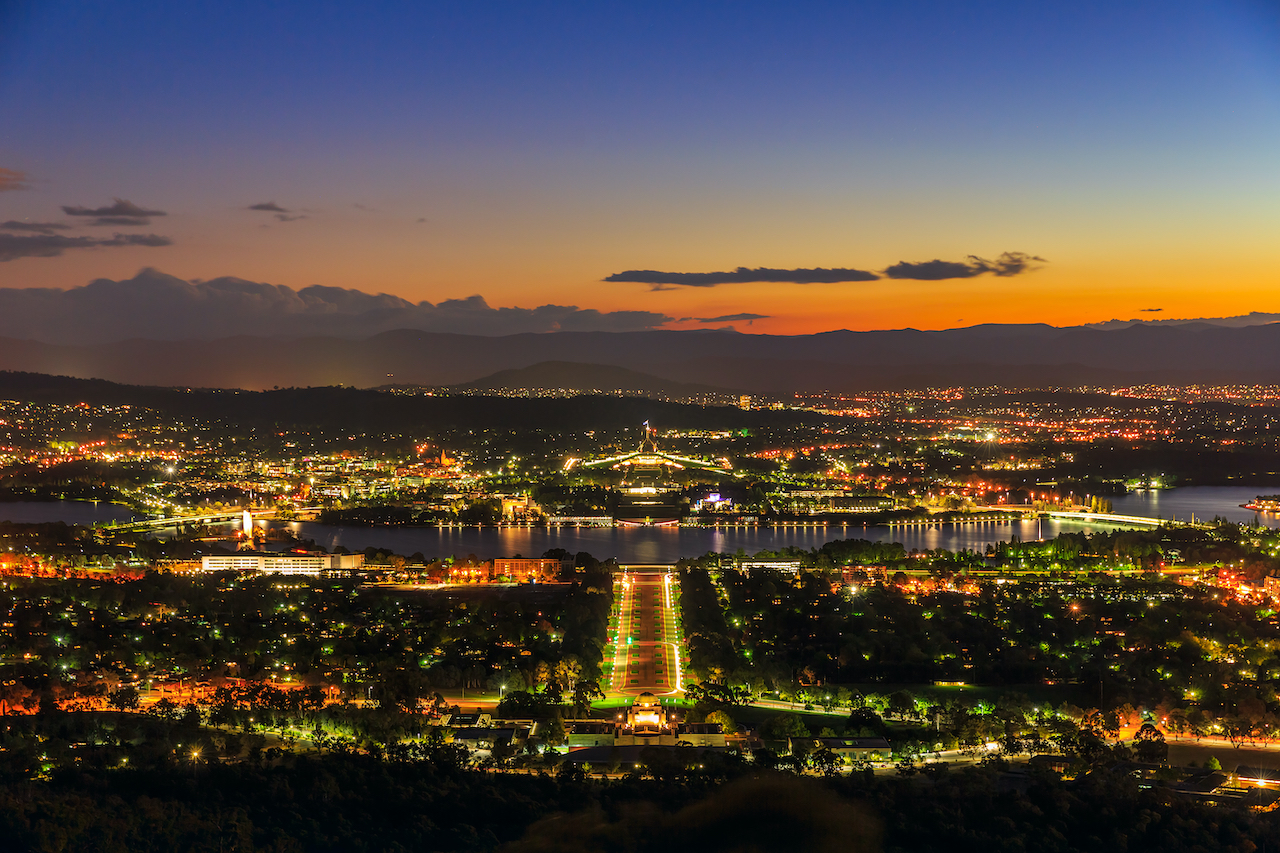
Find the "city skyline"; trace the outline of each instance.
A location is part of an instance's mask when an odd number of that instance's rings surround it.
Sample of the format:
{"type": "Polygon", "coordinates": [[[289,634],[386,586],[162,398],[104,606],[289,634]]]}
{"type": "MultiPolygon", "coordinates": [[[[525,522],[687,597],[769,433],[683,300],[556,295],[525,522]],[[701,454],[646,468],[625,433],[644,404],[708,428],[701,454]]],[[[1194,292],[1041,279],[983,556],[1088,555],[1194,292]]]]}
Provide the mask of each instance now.
{"type": "Polygon", "coordinates": [[[1280,76],[1280,7],[1275,0],[660,2],[389,0],[356,3],[0,0],[0,842],[5,851],[634,853],[990,853],[995,850],[1249,853],[1280,849],[1280,76]]]}
{"type": "Polygon", "coordinates": [[[300,290],[314,284],[437,304],[480,295],[491,308],[569,306],[619,317],[585,323],[798,334],[838,329],[951,328],[990,322],[1074,324],[1133,318],[1186,318],[1280,311],[1275,285],[1276,166],[1271,155],[1280,125],[1276,15],[1263,3],[1046,6],[996,3],[975,11],[926,2],[891,6],[818,4],[784,12],[764,4],[628,9],[384,5],[313,13],[299,3],[261,12],[234,5],[205,10],[58,4],[8,6],[0,48],[0,89],[17,121],[0,141],[0,286],[75,289],[99,278],[125,281],[149,266],[191,282],[228,276],[300,290]]]}

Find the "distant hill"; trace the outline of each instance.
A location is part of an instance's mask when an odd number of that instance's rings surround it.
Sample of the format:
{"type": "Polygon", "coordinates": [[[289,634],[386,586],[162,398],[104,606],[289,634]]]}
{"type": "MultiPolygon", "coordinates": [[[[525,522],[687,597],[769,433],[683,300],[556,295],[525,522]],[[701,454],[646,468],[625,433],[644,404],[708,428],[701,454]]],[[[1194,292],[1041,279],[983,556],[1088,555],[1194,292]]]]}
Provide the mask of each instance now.
{"type": "Polygon", "coordinates": [[[646,420],[665,428],[732,429],[763,427],[784,428],[800,423],[826,423],[834,418],[803,411],[744,411],[732,406],[706,406],[633,397],[599,396],[521,398],[458,394],[410,394],[341,387],[288,388],[266,391],[168,388],[130,385],[62,376],[0,371],[0,399],[67,404],[130,405],[154,409],[175,418],[199,418],[245,429],[314,428],[339,431],[346,435],[376,435],[400,433],[409,436],[517,425],[551,431],[579,432],[585,429],[637,428],[646,420]]]}
{"type": "Polygon", "coordinates": [[[564,361],[545,361],[527,367],[502,370],[474,381],[462,383],[455,387],[477,390],[516,389],[560,389],[591,393],[608,393],[616,391],[663,394],[675,397],[692,397],[700,395],[739,393],[733,390],[707,385],[678,382],[618,366],[564,361]]]}
{"type": "MultiPolygon", "coordinates": [[[[131,340],[108,344],[62,345],[0,337],[0,369],[107,379],[135,385],[262,389],[315,386],[455,385],[491,381],[502,371],[535,371],[511,376],[523,382],[549,382],[562,368],[542,367],[549,362],[587,364],[594,369],[616,368],[663,382],[777,395],[811,391],[852,391],[948,385],[1031,387],[1157,383],[1280,383],[1280,323],[1234,328],[1198,323],[1183,325],[1131,325],[1116,329],[1060,328],[1044,325],[989,325],[941,331],[898,330],[865,332],[840,331],[800,336],[752,335],[723,331],[567,332],[486,336],[403,330],[386,332],[359,340],[339,337],[238,337],[207,341],[131,340]]],[[[611,385],[625,374],[582,375],[581,383],[611,385]]]]}

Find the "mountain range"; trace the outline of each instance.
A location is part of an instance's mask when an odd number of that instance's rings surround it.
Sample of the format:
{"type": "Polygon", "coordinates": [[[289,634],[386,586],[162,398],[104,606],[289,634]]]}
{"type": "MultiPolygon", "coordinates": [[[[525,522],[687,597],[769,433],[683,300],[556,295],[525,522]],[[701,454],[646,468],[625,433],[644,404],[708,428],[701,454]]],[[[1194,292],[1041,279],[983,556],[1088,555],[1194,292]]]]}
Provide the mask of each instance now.
{"type": "Polygon", "coordinates": [[[0,338],[0,369],[103,379],[136,385],[258,389],[317,386],[460,385],[478,387],[588,387],[641,381],[633,375],[583,368],[586,364],[621,369],[645,376],[639,390],[666,390],[672,383],[762,394],[960,385],[1031,387],[1156,383],[1280,383],[1280,323],[1232,328],[1202,322],[1176,325],[1137,324],[1109,329],[1040,325],[983,325],[943,331],[838,331],[798,336],[752,335],[728,331],[569,331],[492,336],[398,329],[364,337],[262,335],[176,341],[141,338],[107,343],[54,344],[12,337],[0,338]]]}

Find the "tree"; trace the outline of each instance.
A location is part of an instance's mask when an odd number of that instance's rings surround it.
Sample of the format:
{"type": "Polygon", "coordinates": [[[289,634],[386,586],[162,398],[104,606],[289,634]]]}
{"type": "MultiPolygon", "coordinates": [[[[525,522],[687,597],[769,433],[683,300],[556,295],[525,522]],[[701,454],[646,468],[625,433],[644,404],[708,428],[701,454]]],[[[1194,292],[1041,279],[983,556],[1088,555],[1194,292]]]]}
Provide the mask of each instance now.
{"type": "Polygon", "coordinates": [[[324,692],[322,688],[318,686],[313,685],[304,688],[298,692],[297,699],[299,707],[304,710],[313,711],[317,711],[324,707],[324,692]]]}
{"type": "Polygon", "coordinates": [[[111,692],[107,698],[110,705],[117,710],[121,711],[137,709],[140,703],[138,690],[133,685],[128,685],[111,692]]]}
{"type": "Polygon", "coordinates": [[[169,722],[177,721],[179,713],[179,706],[167,697],[164,697],[152,705],[149,712],[169,722]]]}
{"type": "Polygon", "coordinates": [[[859,707],[852,711],[846,723],[846,729],[851,733],[858,736],[865,730],[870,736],[883,736],[887,732],[887,728],[882,718],[871,709],[866,707],[859,707]]]}
{"type": "Polygon", "coordinates": [[[545,716],[545,706],[539,701],[537,696],[527,691],[518,690],[508,692],[499,703],[497,709],[497,716],[501,719],[531,719],[545,716]]]}
{"type": "Polygon", "coordinates": [[[542,738],[550,745],[557,746],[564,743],[566,738],[566,732],[562,718],[561,718],[558,713],[547,720],[542,731],[542,738]]]}
{"type": "Polygon", "coordinates": [[[373,698],[377,699],[381,707],[399,709],[409,712],[416,711],[419,699],[430,694],[428,679],[420,669],[412,668],[397,668],[385,670],[379,674],[373,688],[373,698]]]}
{"type": "Polygon", "coordinates": [[[915,698],[910,692],[903,690],[892,693],[888,698],[888,712],[900,719],[915,718],[917,714],[917,708],[915,698]]]}
{"type": "Polygon", "coordinates": [[[733,719],[726,711],[720,710],[715,710],[708,714],[705,721],[712,724],[719,724],[724,732],[728,734],[736,733],[737,729],[736,723],[733,719]]]}
{"type": "Polygon", "coordinates": [[[838,774],[841,763],[840,759],[830,747],[823,746],[814,752],[810,757],[810,761],[824,776],[831,777],[838,774]]]}
{"type": "Polygon", "coordinates": [[[18,707],[26,707],[34,693],[21,682],[15,679],[10,680],[0,680],[0,715],[11,713],[18,707]]]}
{"type": "Polygon", "coordinates": [[[582,667],[576,656],[570,655],[557,664],[555,670],[555,680],[562,686],[566,686],[572,691],[582,671],[582,667]]]}
{"type": "Polygon", "coordinates": [[[778,740],[784,740],[790,738],[807,738],[811,736],[810,731],[799,716],[792,714],[782,713],[769,718],[762,724],[761,731],[765,739],[778,740]]]}
{"type": "Polygon", "coordinates": [[[603,700],[606,696],[595,681],[584,679],[575,684],[573,690],[573,707],[576,715],[585,714],[593,701],[603,700]]]}
{"type": "Polygon", "coordinates": [[[1167,758],[1168,748],[1163,735],[1152,723],[1146,722],[1139,728],[1134,741],[1134,751],[1139,760],[1150,763],[1162,762],[1167,758]]]}

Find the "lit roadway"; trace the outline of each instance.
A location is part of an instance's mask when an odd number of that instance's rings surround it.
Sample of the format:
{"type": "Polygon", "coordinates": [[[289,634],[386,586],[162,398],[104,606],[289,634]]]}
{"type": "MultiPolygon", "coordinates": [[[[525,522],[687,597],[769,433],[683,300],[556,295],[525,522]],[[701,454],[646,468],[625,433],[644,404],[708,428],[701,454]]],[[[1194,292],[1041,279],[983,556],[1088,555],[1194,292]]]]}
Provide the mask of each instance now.
{"type": "Polygon", "coordinates": [[[660,696],[674,696],[683,692],[680,687],[682,677],[673,589],[678,582],[668,566],[625,566],[619,582],[620,614],[614,646],[614,665],[610,688],[612,693],[633,696],[647,691],[660,696]]]}

